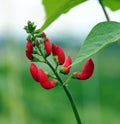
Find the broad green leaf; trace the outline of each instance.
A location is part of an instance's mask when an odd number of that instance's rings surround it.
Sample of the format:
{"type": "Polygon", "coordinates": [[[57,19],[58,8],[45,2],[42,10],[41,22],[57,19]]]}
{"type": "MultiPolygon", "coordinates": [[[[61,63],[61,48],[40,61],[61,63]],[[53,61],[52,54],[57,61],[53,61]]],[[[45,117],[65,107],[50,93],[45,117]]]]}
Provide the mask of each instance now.
{"type": "Polygon", "coordinates": [[[41,32],[46,28],[56,19],[62,14],[67,12],[72,8],[77,5],[87,0],[43,0],[42,2],[45,8],[46,15],[46,19],[43,25],[40,30],[41,32]]]}
{"type": "Polygon", "coordinates": [[[120,0],[103,0],[103,4],[107,6],[111,9],[114,10],[116,10],[120,9],[120,0]]]}
{"type": "Polygon", "coordinates": [[[120,23],[116,22],[112,22],[113,21],[109,22],[103,22],[96,25],[91,31],[84,42],[80,49],[80,52],[79,52],[77,57],[75,61],[74,61],[72,65],[74,65],[80,62],[85,59],[86,59],[92,55],[96,53],[108,45],[112,43],[120,40],[120,23]]]}

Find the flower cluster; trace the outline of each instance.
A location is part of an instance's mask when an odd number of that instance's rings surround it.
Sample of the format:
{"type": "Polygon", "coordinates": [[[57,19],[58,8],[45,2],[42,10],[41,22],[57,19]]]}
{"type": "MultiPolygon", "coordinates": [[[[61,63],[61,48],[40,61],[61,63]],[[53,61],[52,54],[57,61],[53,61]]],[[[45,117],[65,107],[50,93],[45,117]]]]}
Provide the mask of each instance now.
{"type": "MultiPolygon", "coordinates": [[[[58,85],[56,84],[60,84],[65,85],[63,84],[65,83],[61,82],[61,79],[59,75],[61,72],[61,74],[68,75],[70,72],[71,71],[72,59],[70,55],[66,56],[64,51],[60,46],[55,43],[51,43],[50,39],[48,38],[44,32],[38,35],[35,35],[35,27],[33,23],[29,23],[30,26],[27,26],[25,27],[27,31],[29,34],[28,39],[26,43],[26,56],[30,61],[31,59],[32,63],[30,65],[30,72],[33,78],[36,82],[40,83],[41,86],[46,89],[51,89],[58,85]],[[33,62],[42,62],[40,63],[45,63],[52,69],[53,73],[49,73],[44,71],[42,68],[38,68],[33,62]],[[51,57],[53,60],[55,64],[51,64],[51,63],[48,58],[49,57],[51,57]],[[34,26],[33,27],[33,28],[30,27],[34,26]]],[[[94,69],[94,64],[92,60],[93,59],[88,59],[85,63],[83,67],[81,72],[75,72],[69,76],[72,78],[81,80],[85,80],[91,77],[93,73],[94,69]]]]}

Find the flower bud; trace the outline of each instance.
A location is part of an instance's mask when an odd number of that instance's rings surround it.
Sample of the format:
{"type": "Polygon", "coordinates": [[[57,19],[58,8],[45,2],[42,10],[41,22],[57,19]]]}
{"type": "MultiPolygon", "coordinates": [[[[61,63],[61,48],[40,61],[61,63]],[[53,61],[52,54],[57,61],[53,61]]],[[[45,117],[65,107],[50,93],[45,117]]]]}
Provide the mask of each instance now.
{"type": "Polygon", "coordinates": [[[47,76],[45,72],[41,69],[39,69],[37,74],[38,80],[43,88],[47,89],[51,89],[51,88],[55,87],[56,83],[54,80],[50,81],[47,76]]]}
{"type": "Polygon", "coordinates": [[[54,42],[52,45],[52,55],[55,56],[57,55],[57,51],[58,47],[54,42]]]}
{"type": "Polygon", "coordinates": [[[77,78],[81,80],[85,80],[91,77],[93,73],[94,69],[94,64],[92,60],[93,59],[88,59],[84,65],[82,69],[82,72],[75,72],[73,75],[74,78],[77,78]]]}
{"type": "Polygon", "coordinates": [[[67,56],[69,57],[66,57],[65,61],[62,68],[61,68],[60,72],[64,74],[68,74],[69,73],[71,68],[70,65],[72,64],[72,60],[71,56],[67,56]]]}
{"type": "Polygon", "coordinates": [[[26,56],[29,60],[33,60],[34,57],[33,56],[30,52],[26,50],[26,56]]]}
{"type": "Polygon", "coordinates": [[[38,45],[39,47],[39,43],[40,44],[38,40],[37,39],[35,43],[37,47],[38,45]]]}
{"type": "Polygon", "coordinates": [[[37,66],[33,63],[31,63],[30,68],[30,72],[32,76],[35,81],[39,82],[38,79],[37,75],[38,71],[38,70],[37,66]]]}
{"type": "Polygon", "coordinates": [[[62,65],[64,63],[65,59],[65,54],[63,50],[60,46],[57,46],[54,42],[52,45],[52,52],[53,56],[57,56],[58,62],[58,64],[62,65]]]}
{"type": "Polygon", "coordinates": [[[28,52],[32,52],[33,51],[33,47],[32,42],[31,40],[28,40],[26,44],[26,49],[28,52]]]}
{"type": "Polygon", "coordinates": [[[57,54],[58,58],[58,62],[61,66],[64,62],[65,60],[65,54],[62,48],[58,46],[57,54]]]}
{"type": "Polygon", "coordinates": [[[46,38],[46,35],[43,31],[41,35],[41,36],[45,38],[46,38]]]}
{"type": "Polygon", "coordinates": [[[47,38],[46,39],[44,42],[44,46],[47,54],[49,55],[51,53],[52,49],[50,44],[50,40],[47,38]]]}

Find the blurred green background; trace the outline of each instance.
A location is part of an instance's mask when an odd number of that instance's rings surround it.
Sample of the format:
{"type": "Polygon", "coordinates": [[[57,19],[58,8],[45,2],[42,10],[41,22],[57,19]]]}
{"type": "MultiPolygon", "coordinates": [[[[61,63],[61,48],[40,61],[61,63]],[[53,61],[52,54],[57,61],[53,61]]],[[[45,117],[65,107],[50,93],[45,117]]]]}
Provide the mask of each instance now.
{"type": "MultiPolygon", "coordinates": [[[[71,124],[75,124],[76,121],[69,102],[67,97],[62,88],[63,87],[57,87],[51,90],[47,90],[43,89],[40,85],[33,80],[30,74],[29,69],[30,61],[26,58],[25,53],[25,42],[21,44],[22,43],[15,42],[15,38],[9,38],[7,39],[1,39],[0,50],[0,124],[64,124],[68,123],[71,124]]],[[[82,120],[83,124],[120,124],[120,63],[120,48],[116,42],[108,47],[92,57],[94,61],[95,65],[95,71],[92,77],[85,81],[75,80],[71,80],[69,87],[75,100],[76,104],[82,120]]],[[[67,55],[71,54],[74,59],[80,48],[80,44],[78,43],[75,45],[68,45],[68,41],[72,43],[72,41],[65,39],[65,43],[56,42],[63,47],[67,55]]],[[[83,62],[73,67],[72,71],[79,71],[85,62],[83,62]]],[[[51,36],[52,41],[59,41],[58,39],[54,39],[53,40],[51,36]]],[[[61,75],[64,79],[66,76],[61,75]]],[[[21,39],[21,41],[25,41],[25,39],[21,39]]],[[[48,69],[45,67],[46,71],[48,69]]],[[[41,67],[41,65],[38,66],[41,67]]]]}

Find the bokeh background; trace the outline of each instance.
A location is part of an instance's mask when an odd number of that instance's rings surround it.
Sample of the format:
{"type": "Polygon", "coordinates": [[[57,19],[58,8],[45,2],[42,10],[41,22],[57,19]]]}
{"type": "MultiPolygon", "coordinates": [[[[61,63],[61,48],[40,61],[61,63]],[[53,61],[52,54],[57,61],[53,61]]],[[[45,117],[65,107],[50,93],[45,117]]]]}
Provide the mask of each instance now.
{"type": "MultiPolygon", "coordinates": [[[[25,0],[18,1],[14,0],[0,0],[0,66],[0,124],[65,124],[67,123],[72,124],[76,123],[70,104],[61,86],[50,90],[46,90],[40,87],[40,85],[33,80],[30,74],[29,69],[30,61],[26,59],[25,53],[26,33],[23,29],[26,24],[28,20],[34,21],[39,27],[44,23],[45,17],[44,7],[42,5],[41,1],[25,0]]],[[[82,120],[83,124],[120,124],[120,47],[116,42],[92,57],[94,61],[95,65],[95,71],[93,76],[89,79],[85,81],[71,80],[69,87],[75,100],[76,104],[82,120]]],[[[67,13],[59,18],[45,30],[45,31],[50,39],[58,44],[65,50],[67,56],[69,53],[72,57],[74,59],[80,49],[81,45],[89,32],[95,24],[106,20],[100,6],[96,0],[90,0],[74,8],[67,13]]],[[[106,8],[111,20],[120,22],[120,11],[113,12],[108,8],[106,8]]],[[[84,63],[84,62],[72,67],[72,71],[80,70],[84,63]]],[[[64,79],[66,76],[61,75],[64,79]]],[[[42,65],[37,65],[40,67],[42,65]]],[[[45,67],[46,71],[48,69],[45,67]]]]}

